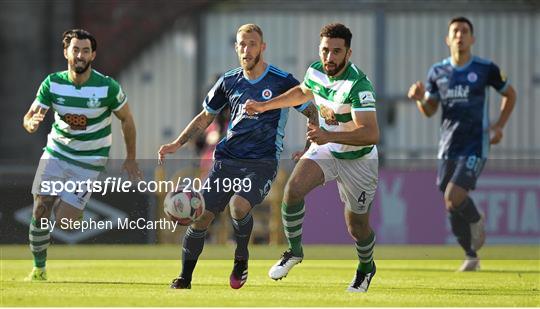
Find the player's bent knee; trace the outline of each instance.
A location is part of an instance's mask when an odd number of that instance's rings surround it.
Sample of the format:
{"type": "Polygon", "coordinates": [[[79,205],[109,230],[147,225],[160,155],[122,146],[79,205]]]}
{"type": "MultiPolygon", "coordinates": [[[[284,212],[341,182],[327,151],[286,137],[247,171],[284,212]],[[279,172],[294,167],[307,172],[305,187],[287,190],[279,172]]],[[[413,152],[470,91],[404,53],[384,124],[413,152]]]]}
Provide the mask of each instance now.
{"type": "Polygon", "coordinates": [[[284,200],[287,205],[291,205],[301,203],[304,198],[306,194],[302,188],[300,188],[301,184],[297,184],[297,182],[295,181],[289,181],[284,191],[284,200]]]}
{"type": "Polygon", "coordinates": [[[445,204],[447,211],[451,212],[454,211],[458,210],[461,205],[464,201],[465,199],[463,198],[451,195],[447,196],[445,194],[445,204]]]}
{"type": "Polygon", "coordinates": [[[251,207],[247,208],[233,207],[230,208],[230,213],[233,219],[241,219],[247,216],[251,210],[251,207]]]}
{"type": "Polygon", "coordinates": [[[42,219],[43,218],[49,218],[52,212],[52,210],[56,200],[56,197],[52,196],[37,196],[35,202],[33,209],[33,217],[38,221],[42,219]]]}
{"type": "Polygon", "coordinates": [[[467,190],[453,183],[449,183],[444,194],[444,198],[445,204],[447,211],[454,211],[459,209],[463,202],[467,199],[468,195],[467,190]]]}
{"type": "Polygon", "coordinates": [[[58,206],[56,207],[55,212],[55,216],[57,220],[59,220],[63,218],[72,220],[73,221],[78,221],[82,220],[82,216],[83,214],[82,209],[76,207],[62,200],[61,200],[58,206]]]}
{"type": "Polygon", "coordinates": [[[238,195],[234,195],[231,199],[229,206],[230,206],[230,212],[231,216],[235,219],[241,219],[247,216],[251,210],[252,206],[249,201],[244,198],[243,197],[238,195]]]}
{"type": "Polygon", "coordinates": [[[205,210],[203,214],[201,215],[200,219],[195,222],[191,225],[192,228],[198,230],[204,230],[208,228],[212,222],[214,220],[215,216],[212,212],[205,210]]]}

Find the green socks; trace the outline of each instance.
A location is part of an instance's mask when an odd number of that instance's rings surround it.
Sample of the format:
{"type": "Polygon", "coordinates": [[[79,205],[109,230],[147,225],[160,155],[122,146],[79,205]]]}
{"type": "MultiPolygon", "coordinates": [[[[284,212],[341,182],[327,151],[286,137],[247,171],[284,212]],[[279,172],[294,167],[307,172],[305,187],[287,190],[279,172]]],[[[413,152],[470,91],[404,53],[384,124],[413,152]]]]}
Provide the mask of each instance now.
{"type": "Polygon", "coordinates": [[[292,205],[287,205],[283,202],[281,210],[282,212],[282,220],[284,228],[285,235],[287,239],[290,248],[294,256],[298,256],[303,257],[303,252],[301,243],[302,237],[302,227],[304,216],[304,202],[302,201],[301,203],[292,205]]]}
{"type": "Polygon", "coordinates": [[[356,242],[356,248],[359,259],[359,264],[357,270],[365,274],[370,273],[373,269],[373,254],[376,238],[373,229],[370,234],[366,239],[356,242]]]}
{"type": "Polygon", "coordinates": [[[47,255],[47,249],[50,243],[50,233],[48,229],[43,229],[39,228],[40,224],[36,222],[35,218],[32,218],[29,230],[29,243],[30,249],[34,257],[34,266],[41,268],[45,267],[46,263],[47,255]]]}

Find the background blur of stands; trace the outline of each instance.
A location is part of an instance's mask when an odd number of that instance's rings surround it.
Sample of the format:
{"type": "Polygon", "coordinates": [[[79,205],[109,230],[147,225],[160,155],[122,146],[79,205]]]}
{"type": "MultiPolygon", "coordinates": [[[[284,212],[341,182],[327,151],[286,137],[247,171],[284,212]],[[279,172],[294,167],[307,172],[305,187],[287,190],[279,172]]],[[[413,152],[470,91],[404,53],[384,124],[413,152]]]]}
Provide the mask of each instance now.
{"type": "MultiPolygon", "coordinates": [[[[3,117],[0,123],[0,190],[3,194],[0,210],[0,243],[26,243],[28,208],[31,203],[30,186],[52,119],[49,115],[46,124],[34,135],[27,134],[21,126],[22,118],[34,98],[37,88],[46,75],[67,68],[62,54],[61,33],[68,28],[79,27],[87,29],[97,37],[98,47],[94,68],[119,80],[128,96],[137,127],[137,150],[146,180],[171,178],[175,175],[200,176],[196,159],[195,147],[191,145],[168,162],[164,169],[156,169],[156,153],[160,144],[173,140],[201,108],[201,102],[218,74],[239,65],[233,47],[236,29],[242,24],[252,22],[262,26],[267,44],[265,60],[291,73],[301,81],[308,65],[317,59],[320,26],[336,20],[345,24],[353,31],[352,61],[368,75],[376,87],[378,115],[382,133],[379,149],[381,156],[381,177],[373,221],[380,243],[452,243],[446,223],[441,197],[434,184],[440,112],[429,120],[422,117],[406,96],[409,85],[417,80],[424,80],[430,66],[449,55],[444,41],[449,17],[463,14],[472,20],[476,37],[473,53],[496,62],[509,77],[518,94],[516,108],[507,126],[502,143],[493,149],[475,198],[488,217],[488,241],[495,243],[540,243],[540,123],[540,108],[537,104],[540,94],[540,6],[538,1],[227,1],[194,0],[190,1],[89,1],[22,1],[0,0],[0,62],[3,72],[0,82],[0,101],[3,117]]],[[[256,242],[281,242],[282,236],[278,208],[284,182],[293,165],[285,159],[304,146],[305,122],[302,115],[291,110],[287,127],[281,173],[265,206],[257,208],[254,238],[256,242]]],[[[304,230],[306,242],[314,243],[341,243],[349,241],[343,223],[341,207],[334,185],[328,185],[308,197],[309,208],[304,230]]],[[[101,218],[120,216],[159,218],[160,195],[110,195],[90,203],[86,215],[101,218]]],[[[121,233],[53,235],[58,242],[178,242],[178,236],[167,232],[144,231],[139,233],[121,233]]],[[[114,121],[112,157],[108,172],[117,173],[125,153],[118,121],[114,121]]],[[[228,242],[228,220],[219,218],[210,239],[219,243],[228,242]]],[[[500,96],[491,90],[491,120],[498,114],[500,96]]]]}

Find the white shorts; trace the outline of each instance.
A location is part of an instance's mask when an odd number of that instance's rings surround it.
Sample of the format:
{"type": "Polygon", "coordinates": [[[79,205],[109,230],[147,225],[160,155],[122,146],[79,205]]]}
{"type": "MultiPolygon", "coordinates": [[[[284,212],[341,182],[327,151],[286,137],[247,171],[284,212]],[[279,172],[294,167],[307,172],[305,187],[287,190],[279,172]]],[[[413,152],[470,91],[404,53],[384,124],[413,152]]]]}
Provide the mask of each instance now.
{"type": "Polygon", "coordinates": [[[33,182],[32,191],[33,196],[37,195],[58,196],[62,201],[79,209],[84,210],[86,204],[90,198],[91,192],[86,190],[86,185],[79,188],[84,192],[77,192],[77,187],[74,185],[79,182],[96,181],[101,172],[80,167],[54,157],[49,152],[45,151],[42,156],[33,182]],[[61,183],[67,190],[60,192],[53,192],[53,189],[59,189],[61,183]]]}
{"type": "Polygon", "coordinates": [[[321,146],[312,143],[310,147],[303,157],[315,161],[320,167],[324,173],[325,183],[333,180],[337,180],[338,187],[341,200],[350,211],[357,214],[363,214],[368,213],[373,202],[377,187],[378,181],[378,155],[376,145],[373,150],[360,159],[347,160],[335,158],[331,153],[327,144],[321,146]]]}

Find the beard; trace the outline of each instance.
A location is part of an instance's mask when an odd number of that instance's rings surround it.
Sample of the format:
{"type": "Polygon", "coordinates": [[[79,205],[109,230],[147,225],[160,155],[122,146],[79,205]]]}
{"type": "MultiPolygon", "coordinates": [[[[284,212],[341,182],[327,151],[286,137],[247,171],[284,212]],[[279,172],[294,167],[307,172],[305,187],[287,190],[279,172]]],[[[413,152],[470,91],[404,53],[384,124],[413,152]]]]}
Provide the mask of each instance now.
{"type": "Polygon", "coordinates": [[[80,60],[75,60],[72,66],[76,74],[82,74],[86,72],[89,68],[92,62],[92,61],[85,62],[80,60]],[[79,62],[83,62],[85,64],[81,67],[82,66],[77,66],[77,62],[78,64],[79,62]]]}
{"type": "Polygon", "coordinates": [[[260,61],[260,53],[252,60],[254,61],[250,64],[251,63],[246,63],[241,60],[243,60],[240,56],[239,58],[241,65],[244,70],[249,71],[253,69],[260,61]]]}
{"type": "Polygon", "coordinates": [[[334,76],[343,69],[346,64],[346,60],[344,59],[340,64],[336,65],[336,64],[332,62],[324,63],[323,68],[327,75],[332,77],[334,76]],[[327,64],[332,64],[336,67],[333,69],[326,69],[326,65],[329,65],[327,64]]]}

